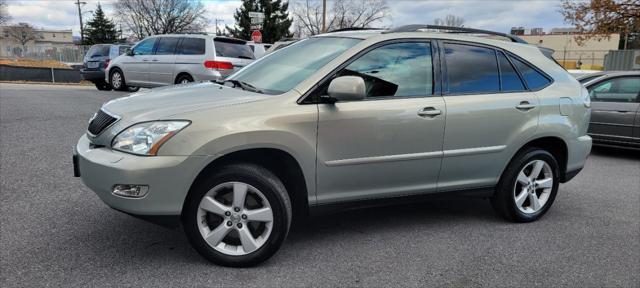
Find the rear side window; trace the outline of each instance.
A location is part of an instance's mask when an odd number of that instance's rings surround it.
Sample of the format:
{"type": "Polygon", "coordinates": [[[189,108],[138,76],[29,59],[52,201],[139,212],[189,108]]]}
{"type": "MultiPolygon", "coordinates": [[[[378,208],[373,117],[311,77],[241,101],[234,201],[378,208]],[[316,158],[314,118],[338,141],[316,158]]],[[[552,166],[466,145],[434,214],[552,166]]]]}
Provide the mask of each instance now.
{"type": "Polygon", "coordinates": [[[530,90],[537,90],[542,88],[548,85],[551,81],[541,73],[534,69],[530,66],[515,57],[510,57],[510,58],[516,67],[520,72],[530,90]]]}
{"type": "Polygon", "coordinates": [[[519,76],[514,68],[502,51],[497,53],[500,72],[501,90],[505,92],[522,91],[526,90],[519,76]]]}
{"type": "Polygon", "coordinates": [[[178,50],[177,54],[188,55],[200,55],[205,54],[205,39],[197,38],[183,38],[183,39],[178,50]]]}
{"type": "Polygon", "coordinates": [[[175,53],[176,47],[180,39],[181,38],[175,37],[161,37],[159,40],[156,50],[156,55],[170,55],[175,53]]]}
{"type": "Polygon", "coordinates": [[[214,39],[214,43],[216,52],[216,56],[234,58],[251,59],[255,58],[253,51],[254,47],[247,45],[242,42],[236,42],[232,40],[220,39],[214,39]]]}
{"type": "Polygon", "coordinates": [[[589,88],[590,96],[592,101],[603,102],[635,102],[639,101],[640,89],[640,77],[620,77],[603,81],[589,88]]]}
{"type": "Polygon", "coordinates": [[[495,93],[500,91],[498,68],[495,51],[496,50],[487,48],[469,45],[446,43],[445,46],[446,78],[448,85],[447,92],[453,94],[484,93],[495,93]]]}

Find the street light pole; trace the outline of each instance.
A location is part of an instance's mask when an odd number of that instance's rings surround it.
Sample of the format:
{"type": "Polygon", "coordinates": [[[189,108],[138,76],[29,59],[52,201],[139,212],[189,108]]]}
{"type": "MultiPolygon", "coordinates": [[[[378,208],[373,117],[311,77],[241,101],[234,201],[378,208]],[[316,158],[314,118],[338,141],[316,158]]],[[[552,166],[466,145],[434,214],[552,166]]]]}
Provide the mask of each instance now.
{"type": "Polygon", "coordinates": [[[322,29],[321,33],[326,33],[326,0],[323,0],[322,20],[322,29]]]}

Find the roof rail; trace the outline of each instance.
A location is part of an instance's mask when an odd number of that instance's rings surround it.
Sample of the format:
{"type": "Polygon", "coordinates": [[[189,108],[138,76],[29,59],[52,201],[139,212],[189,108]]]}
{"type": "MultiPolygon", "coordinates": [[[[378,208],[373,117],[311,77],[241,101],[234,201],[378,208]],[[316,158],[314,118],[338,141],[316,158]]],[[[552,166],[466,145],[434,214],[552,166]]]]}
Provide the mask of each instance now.
{"type": "Polygon", "coordinates": [[[357,31],[376,30],[386,30],[383,28],[378,28],[360,27],[349,27],[345,28],[342,28],[329,31],[327,33],[339,32],[348,31],[357,31]]]}
{"type": "Polygon", "coordinates": [[[387,31],[383,32],[384,33],[409,32],[416,32],[421,29],[442,30],[449,31],[449,33],[472,33],[493,35],[507,38],[514,42],[519,43],[523,43],[527,44],[527,42],[518,37],[514,35],[491,31],[478,29],[459,27],[448,26],[432,25],[414,24],[406,25],[391,29],[387,31]]]}

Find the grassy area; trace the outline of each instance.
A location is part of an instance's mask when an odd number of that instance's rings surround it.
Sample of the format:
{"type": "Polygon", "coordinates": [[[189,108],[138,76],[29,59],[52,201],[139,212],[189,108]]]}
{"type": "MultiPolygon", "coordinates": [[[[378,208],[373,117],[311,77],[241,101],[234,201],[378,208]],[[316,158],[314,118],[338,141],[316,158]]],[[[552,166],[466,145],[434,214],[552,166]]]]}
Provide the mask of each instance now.
{"type": "Polygon", "coordinates": [[[58,61],[54,60],[45,60],[23,59],[0,59],[0,65],[4,65],[20,67],[48,68],[72,69],[69,66],[58,61]]]}

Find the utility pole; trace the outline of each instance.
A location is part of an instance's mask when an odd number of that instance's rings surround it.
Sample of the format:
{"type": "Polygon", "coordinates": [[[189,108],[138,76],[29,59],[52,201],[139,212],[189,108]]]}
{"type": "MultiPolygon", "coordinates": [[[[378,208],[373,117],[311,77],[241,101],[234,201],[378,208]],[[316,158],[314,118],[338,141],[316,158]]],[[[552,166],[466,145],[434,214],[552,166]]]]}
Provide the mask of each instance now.
{"type": "Polygon", "coordinates": [[[84,39],[83,26],[82,15],[81,6],[87,3],[85,2],[81,2],[80,0],[76,0],[76,3],[75,3],[78,7],[79,21],[80,25],[81,41],[80,45],[84,44],[84,39]]]}
{"type": "Polygon", "coordinates": [[[326,0],[323,0],[322,20],[322,29],[321,33],[326,33],[326,0]]]}
{"type": "Polygon", "coordinates": [[[218,23],[220,22],[224,24],[224,20],[222,19],[215,18],[215,24],[216,28],[215,32],[216,30],[216,35],[221,35],[220,32],[219,28],[218,27],[218,23]]]}

